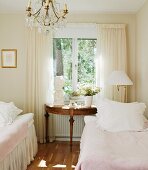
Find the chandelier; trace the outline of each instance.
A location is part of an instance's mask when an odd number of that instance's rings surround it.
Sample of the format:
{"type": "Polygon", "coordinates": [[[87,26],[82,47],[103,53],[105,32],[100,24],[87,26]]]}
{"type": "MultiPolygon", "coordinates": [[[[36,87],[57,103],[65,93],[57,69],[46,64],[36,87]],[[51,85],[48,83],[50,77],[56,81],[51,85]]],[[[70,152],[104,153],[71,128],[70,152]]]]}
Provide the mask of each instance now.
{"type": "Polygon", "coordinates": [[[63,10],[61,9],[60,4],[55,1],[57,0],[29,0],[28,3],[28,5],[26,9],[27,14],[26,16],[26,20],[27,26],[32,27],[38,27],[38,31],[40,32],[45,31],[43,32],[48,32],[49,30],[57,28],[62,27],[66,24],[66,17],[65,17],[68,13],[67,4],[65,4],[63,10]]]}

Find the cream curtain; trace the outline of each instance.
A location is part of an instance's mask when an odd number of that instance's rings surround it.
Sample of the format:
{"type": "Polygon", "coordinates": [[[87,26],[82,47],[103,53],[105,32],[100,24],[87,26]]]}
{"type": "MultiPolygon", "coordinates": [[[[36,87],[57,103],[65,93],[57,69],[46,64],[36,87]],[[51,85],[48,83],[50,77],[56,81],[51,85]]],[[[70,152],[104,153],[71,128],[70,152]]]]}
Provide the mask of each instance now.
{"type": "Polygon", "coordinates": [[[102,95],[111,99],[118,100],[123,101],[124,96],[123,94],[123,89],[122,88],[119,95],[116,87],[114,87],[108,84],[108,78],[112,71],[117,70],[122,70],[127,71],[127,56],[126,37],[126,25],[124,24],[98,24],[97,44],[97,48],[96,67],[96,75],[97,85],[102,88],[101,92],[101,96],[102,95]]]}
{"type": "Polygon", "coordinates": [[[53,97],[52,99],[53,87],[53,66],[52,61],[53,63],[52,54],[52,38],[51,34],[46,35],[44,34],[38,33],[37,29],[27,29],[26,31],[27,45],[27,63],[26,68],[27,72],[26,81],[26,89],[25,108],[25,112],[33,112],[35,115],[35,124],[38,140],[42,143],[46,142],[45,141],[45,126],[44,119],[45,121],[44,115],[45,113],[44,108],[44,104],[47,103],[52,103],[53,97]]]}

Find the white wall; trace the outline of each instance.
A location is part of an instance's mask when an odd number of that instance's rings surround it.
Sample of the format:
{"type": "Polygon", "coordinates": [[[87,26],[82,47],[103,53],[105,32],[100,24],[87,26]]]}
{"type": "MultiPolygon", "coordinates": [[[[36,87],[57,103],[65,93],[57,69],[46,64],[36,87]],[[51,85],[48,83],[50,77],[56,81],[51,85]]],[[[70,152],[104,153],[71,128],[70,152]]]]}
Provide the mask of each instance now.
{"type": "MultiPolygon", "coordinates": [[[[0,100],[7,101],[14,101],[20,108],[24,108],[23,107],[25,92],[25,67],[26,63],[25,46],[25,35],[24,16],[20,14],[16,14],[8,15],[2,14],[4,15],[0,15],[0,50],[4,48],[16,48],[18,52],[18,67],[15,69],[4,69],[0,68],[0,100]]],[[[122,14],[119,15],[115,14],[71,14],[68,18],[68,22],[72,22],[73,23],[77,22],[82,23],[126,23],[127,25],[128,33],[127,37],[128,37],[127,43],[128,41],[128,71],[129,75],[134,82],[135,85],[135,15],[129,14],[126,15],[122,14]]],[[[129,93],[130,98],[129,96],[130,101],[134,101],[135,99],[135,89],[133,85],[130,92],[129,93]]]]}
{"type": "MultiPolygon", "coordinates": [[[[146,103],[148,107],[148,1],[147,1],[141,10],[138,12],[137,16],[136,29],[137,27],[136,33],[137,37],[136,42],[137,42],[136,47],[136,76],[137,74],[136,83],[136,97],[138,101],[142,101],[146,103]]],[[[148,114],[148,108],[147,109],[147,116],[148,114]]]]}
{"type": "Polygon", "coordinates": [[[25,37],[24,20],[24,16],[22,15],[18,15],[12,14],[14,15],[9,14],[11,15],[0,15],[0,50],[3,49],[17,49],[17,68],[0,68],[0,101],[13,101],[21,108],[23,108],[24,95],[25,81],[25,67],[26,63],[25,58],[25,37]]]}

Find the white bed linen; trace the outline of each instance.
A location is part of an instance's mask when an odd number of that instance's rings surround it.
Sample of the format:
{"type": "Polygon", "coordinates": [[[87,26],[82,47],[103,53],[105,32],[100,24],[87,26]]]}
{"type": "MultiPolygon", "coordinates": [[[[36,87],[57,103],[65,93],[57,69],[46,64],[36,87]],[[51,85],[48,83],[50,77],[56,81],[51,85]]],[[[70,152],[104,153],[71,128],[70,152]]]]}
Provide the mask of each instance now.
{"type": "Polygon", "coordinates": [[[100,98],[98,101],[98,113],[96,114],[98,117],[98,126],[99,126],[103,129],[111,132],[128,131],[135,131],[142,130],[144,126],[144,117],[143,115],[146,108],[146,105],[143,103],[136,102],[130,103],[124,103],[113,101],[108,99],[104,99],[100,98]]]}
{"type": "Polygon", "coordinates": [[[22,113],[22,110],[16,107],[14,103],[12,102],[9,103],[3,102],[0,101],[0,127],[1,127],[12,124],[13,122],[20,113],[22,113]]]}
{"type": "MultiPolygon", "coordinates": [[[[19,143],[11,148],[9,148],[9,153],[3,155],[3,158],[1,155],[0,166],[0,170],[25,170],[27,169],[27,165],[33,160],[37,152],[37,142],[35,130],[33,122],[33,114],[31,113],[27,114],[25,114],[17,117],[17,118],[13,124],[13,126],[11,125],[8,126],[10,127],[5,129],[4,128],[0,128],[0,138],[2,138],[7,132],[8,136],[10,132],[11,134],[13,130],[12,131],[8,131],[10,130],[9,128],[12,127],[13,127],[15,131],[22,126],[19,125],[23,124],[27,125],[27,131],[25,135],[22,139],[19,143]]],[[[12,134],[9,135],[13,136],[12,134]]],[[[3,148],[0,149],[3,150],[3,148]]],[[[21,132],[20,130],[19,132],[21,132]]]]}
{"type": "Polygon", "coordinates": [[[104,131],[100,129],[96,126],[96,118],[94,117],[90,119],[85,119],[85,121],[86,125],[85,125],[81,139],[79,160],[75,170],[148,170],[148,131],[138,132],[117,132],[115,133],[104,131]]]}

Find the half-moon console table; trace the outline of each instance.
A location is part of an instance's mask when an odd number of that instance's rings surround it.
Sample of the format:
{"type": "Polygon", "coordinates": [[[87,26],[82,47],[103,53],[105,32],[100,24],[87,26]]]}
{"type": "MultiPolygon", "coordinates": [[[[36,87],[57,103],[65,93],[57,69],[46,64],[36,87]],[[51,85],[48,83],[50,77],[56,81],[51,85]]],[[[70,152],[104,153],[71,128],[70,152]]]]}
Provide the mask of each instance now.
{"type": "Polygon", "coordinates": [[[49,142],[48,129],[48,121],[49,113],[51,114],[68,115],[70,116],[69,123],[70,121],[70,147],[72,147],[73,130],[74,116],[85,115],[83,116],[88,115],[92,115],[97,113],[97,108],[93,106],[87,108],[83,106],[84,107],[76,107],[60,106],[49,106],[45,104],[45,113],[46,111],[45,115],[46,123],[45,129],[46,127],[46,142],[49,142]]]}

